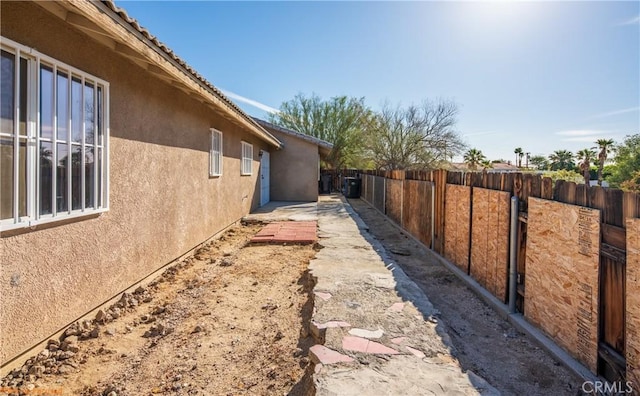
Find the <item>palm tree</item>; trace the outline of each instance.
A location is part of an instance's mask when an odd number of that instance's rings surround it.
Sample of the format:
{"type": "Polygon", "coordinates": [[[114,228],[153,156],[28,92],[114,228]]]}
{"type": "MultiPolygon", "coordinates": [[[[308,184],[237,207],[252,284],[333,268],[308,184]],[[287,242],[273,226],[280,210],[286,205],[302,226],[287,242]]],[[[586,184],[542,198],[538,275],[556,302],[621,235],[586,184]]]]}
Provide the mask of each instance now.
{"type": "Polygon", "coordinates": [[[514,151],[514,152],[516,155],[516,163],[518,167],[521,167],[522,158],[524,154],[523,149],[519,147],[517,147],[514,151]]]}
{"type": "Polygon", "coordinates": [[[574,167],[573,158],[573,153],[567,150],[555,150],[549,157],[551,170],[559,170],[563,169],[570,170],[574,167]]]}
{"type": "Polygon", "coordinates": [[[595,159],[596,154],[593,150],[584,148],[586,149],[581,150],[576,153],[576,156],[579,161],[579,168],[584,178],[586,186],[590,186],[590,175],[591,161],[595,159]]]}
{"type": "Polygon", "coordinates": [[[597,147],[593,147],[600,150],[598,154],[598,185],[601,186],[602,184],[602,177],[604,165],[608,158],[608,154],[614,150],[614,139],[599,139],[595,142],[597,145],[597,147]]]}
{"type": "Polygon", "coordinates": [[[493,167],[492,162],[488,160],[484,159],[481,163],[483,170],[484,171],[488,169],[494,168],[493,167]]]}
{"type": "Polygon", "coordinates": [[[475,171],[479,165],[480,165],[487,159],[482,152],[478,149],[472,148],[467,151],[464,155],[464,162],[468,165],[469,169],[475,171]]]}

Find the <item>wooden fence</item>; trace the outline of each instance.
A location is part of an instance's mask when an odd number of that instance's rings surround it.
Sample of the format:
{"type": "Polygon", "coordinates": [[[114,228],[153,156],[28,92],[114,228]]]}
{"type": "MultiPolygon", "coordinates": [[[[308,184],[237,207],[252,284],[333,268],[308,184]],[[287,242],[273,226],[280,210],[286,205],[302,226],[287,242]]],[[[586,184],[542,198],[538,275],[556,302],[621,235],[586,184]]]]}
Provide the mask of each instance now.
{"type": "Polygon", "coordinates": [[[625,334],[640,334],[640,308],[624,303],[631,290],[638,290],[639,278],[628,278],[627,272],[640,273],[640,269],[627,268],[631,251],[636,252],[640,247],[626,245],[640,242],[640,236],[628,233],[629,219],[640,218],[640,194],[618,190],[559,181],[554,184],[551,179],[527,173],[450,172],[445,170],[427,171],[354,171],[362,177],[362,198],[426,245],[462,269],[503,302],[507,303],[508,269],[509,199],[517,196],[519,204],[517,254],[517,309],[593,371],[613,381],[640,370],[640,341],[633,351],[625,334]],[[553,298],[566,302],[565,306],[557,306],[558,312],[540,313],[540,304],[547,304],[553,298]],[[531,287],[527,288],[527,264],[531,266],[531,287]],[[559,245],[563,237],[575,241],[567,247],[559,245]],[[535,205],[536,218],[530,219],[529,205],[535,205]],[[562,326],[567,329],[565,334],[555,331],[562,326]],[[550,262],[558,262],[556,266],[546,267],[550,262]],[[550,222],[556,225],[543,230],[550,222]],[[553,205],[543,205],[549,200],[553,205]]]}

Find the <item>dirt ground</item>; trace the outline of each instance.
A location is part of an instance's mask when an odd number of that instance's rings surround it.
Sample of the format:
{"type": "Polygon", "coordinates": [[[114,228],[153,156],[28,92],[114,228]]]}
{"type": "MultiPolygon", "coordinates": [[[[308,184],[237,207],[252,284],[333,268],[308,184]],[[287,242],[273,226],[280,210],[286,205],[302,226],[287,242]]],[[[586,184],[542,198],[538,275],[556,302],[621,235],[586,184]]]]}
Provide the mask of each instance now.
{"type": "Polygon", "coordinates": [[[504,395],[572,395],[581,394],[580,388],[583,381],[555,360],[527,336],[519,332],[509,323],[502,318],[451,272],[439,263],[426,260],[421,246],[391,223],[377,211],[358,198],[348,201],[369,227],[370,233],[381,242],[404,271],[426,294],[436,309],[440,311],[440,316],[457,351],[456,356],[465,370],[471,370],[485,379],[504,395]],[[394,250],[403,254],[393,254],[394,250]]]}
{"type": "Polygon", "coordinates": [[[315,254],[314,246],[247,245],[250,238],[261,228],[258,224],[234,227],[218,240],[201,249],[193,256],[168,269],[150,284],[122,297],[115,305],[99,313],[95,319],[71,326],[60,340],[51,340],[47,349],[31,359],[23,368],[15,371],[0,382],[0,394],[17,394],[16,389],[22,389],[22,394],[57,395],[102,395],[107,396],[168,394],[183,395],[287,394],[304,396],[311,388],[311,366],[306,353],[313,342],[305,326],[312,314],[311,282],[307,269],[309,261],[315,254]]]}

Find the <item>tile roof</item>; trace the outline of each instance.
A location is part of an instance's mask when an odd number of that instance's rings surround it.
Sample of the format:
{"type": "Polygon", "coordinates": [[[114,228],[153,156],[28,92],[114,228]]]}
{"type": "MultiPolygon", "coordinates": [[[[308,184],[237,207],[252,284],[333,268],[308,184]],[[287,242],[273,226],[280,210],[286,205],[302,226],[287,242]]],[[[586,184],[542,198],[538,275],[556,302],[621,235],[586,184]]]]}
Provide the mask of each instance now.
{"type": "Polygon", "coordinates": [[[315,137],[293,130],[279,126],[258,118],[254,117],[253,120],[263,127],[270,128],[277,131],[311,142],[323,148],[330,150],[333,148],[333,144],[324,140],[315,137]]]}

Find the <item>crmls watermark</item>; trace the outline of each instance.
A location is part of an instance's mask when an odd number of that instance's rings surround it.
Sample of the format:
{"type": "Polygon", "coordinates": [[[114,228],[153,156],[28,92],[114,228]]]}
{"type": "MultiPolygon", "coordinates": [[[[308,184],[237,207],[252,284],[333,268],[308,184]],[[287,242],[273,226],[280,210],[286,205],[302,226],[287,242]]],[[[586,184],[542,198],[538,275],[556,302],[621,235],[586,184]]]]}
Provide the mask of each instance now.
{"type": "Polygon", "coordinates": [[[582,384],[581,390],[586,394],[605,395],[631,394],[634,392],[633,383],[630,381],[623,382],[623,381],[610,382],[600,381],[587,381],[582,384]]]}

